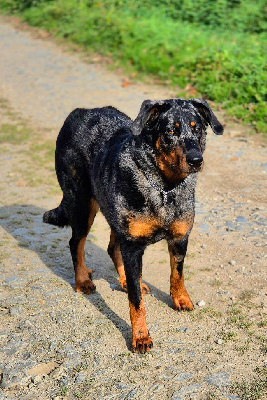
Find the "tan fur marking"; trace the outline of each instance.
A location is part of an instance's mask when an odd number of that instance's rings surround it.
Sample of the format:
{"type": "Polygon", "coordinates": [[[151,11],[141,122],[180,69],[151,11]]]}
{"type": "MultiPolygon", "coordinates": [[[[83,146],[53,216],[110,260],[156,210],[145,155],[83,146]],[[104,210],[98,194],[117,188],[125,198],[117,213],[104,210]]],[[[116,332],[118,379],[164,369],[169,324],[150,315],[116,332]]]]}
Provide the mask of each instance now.
{"type": "Polygon", "coordinates": [[[93,223],[95,216],[99,209],[98,203],[97,203],[95,199],[91,199],[89,204],[90,212],[88,219],[88,233],[93,223]]]}
{"type": "Polygon", "coordinates": [[[177,265],[178,259],[174,255],[172,251],[171,246],[169,246],[170,262],[171,267],[170,286],[170,293],[172,297],[174,308],[176,310],[191,310],[194,308],[189,296],[184,285],[184,273],[180,277],[177,269],[177,265]]]}
{"type": "Polygon", "coordinates": [[[69,167],[71,168],[72,176],[75,177],[77,173],[77,171],[74,167],[74,166],[69,167]]]}
{"type": "Polygon", "coordinates": [[[129,219],[129,234],[135,238],[142,237],[148,237],[156,230],[160,227],[160,223],[159,223],[158,219],[151,217],[152,218],[147,217],[149,218],[139,219],[135,219],[133,218],[129,219]]]}
{"type": "MultiPolygon", "coordinates": [[[[91,279],[92,270],[87,268],[86,265],[84,255],[84,248],[86,240],[86,236],[81,239],[78,245],[77,252],[77,263],[75,271],[75,284],[77,292],[82,292],[86,294],[89,294],[95,290],[95,287],[91,279]]],[[[97,202],[93,199],[91,199],[89,205],[89,212],[87,232],[88,233],[93,223],[96,214],[99,208],[97,202]]]]}
{"type": "Polygon", "coordinates": [[[116,243],[116,239],[115,235],[113,231],[111,231],[109,247],[114,247],[114,250],[112,254],[111,253],[111,258],[114,264],[116,269],[119,276],[119,282],[122,288],[122,289],[127,290],[126,278],[125,273],[124,266],[120,250],[120,246],[116,243]]]}
{"type": "Polygon", "coordinates": [[[178,221],[174,221],[169,228],[172,233],[174,237],[181,237],[185,236],[189,229],[191,228],[192,224],[192,223],[186,221],[182,221],[176,220],[178,221]]]}
{"type": "Polygon", "coordinates": [[[76,291],[78,292],[82,292],[86,294],[88,294],[92,293],[95,289],[95,287],[91,279],[92,270],[87,268],[85,263],[84,254],[84,247],[86,239],[86,237],[85,237],[80,240],[80,241],[78,245],[77,252],[77,263],[75,271],[75,283],[76,291]]]}
{"type": "MultiPolygon", "coordinates": [[[[169,153],[165,153],[161,152],[157,157],[157,161],[159,168],[164,176],[170,181],[175,183],[184,178],[188,176],[188,167],[185,156],[180,148],[176,146],[176,149],[169,153]],[[170,166],[175,166],[174,171],[170,166]]],[[[157,149],[159,150],[160,145],[157,146],[158,140],[156,144],[157,149]]]]}
{"type": "MultiPolygon", "coordinates": [[[[149,352],[153,344],[148,332],[145,316],[145,310],[144,303],[142,298],[139,308],[137,310],[131,302],[129,302],[130,314],[131,323],[132,327],[132,346],[134,351],[143,353],[144,352],[149,352]]],[[[142,285],[141,280],[140,281],[140,285],[142,285]]]]}

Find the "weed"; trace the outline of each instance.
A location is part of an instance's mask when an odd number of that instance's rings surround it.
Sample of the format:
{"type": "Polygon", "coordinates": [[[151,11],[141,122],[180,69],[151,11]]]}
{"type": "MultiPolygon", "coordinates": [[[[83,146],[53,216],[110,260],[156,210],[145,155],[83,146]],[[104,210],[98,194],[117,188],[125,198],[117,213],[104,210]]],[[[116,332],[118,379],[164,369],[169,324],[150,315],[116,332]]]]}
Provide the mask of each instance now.
{"type": "Polygon", "coordinates": [[[65,397],[67,394],[69,390],[70,389],[66,386],[62,386],[64,387],[61,387],[61,396],[65,397]]]}
{"type": "Polygon", "coordinates": [[[221,287],[222,283],[222,281],[219,281],[221,280],[215,278],[215,279],[208,283],[212,286],[215,287],[221,287]]]}
{"type": "Polygon", "coordinates": [[[246,301],[244,302],[251,300],[255,295],[254,291],[250,290],[246,290],[244,291],[239,295],[239,299],[242,301],[246,301]]]}
{"type": "Polygon", "coordinates": [[[222,316],[222,312],[215,310],[211,307],[204,307],[199,310],[199,312],[191,315],[193,318],[202,319],[206,314],[209,317],[218,318],[222,316]]]}
{"type": "Polygon", "coordinates": [[[2,261],[9,257],[9,254],[1,252],[0,255],[0,261],[2,261]]]}
{"type": "Polygon", "coordinates": [[[243,400],[254,400],[263,399],[265,394],[266,396],[267,394],[267,390],[266,392],[267,384],[267,377],[266,370],[265,368],[261,370],[256,369],[257,376],[249,382],[244,380],[240,382],[232,384],[230,388],[231,392],[236,394],[243,400]]]}
{"type": "Polygon", "coordinates": [[[222,332],[222,336],[221,334],[223,340],[225,341],[236,340],[237,336],[237,333],[235,332],[222,332]]]}

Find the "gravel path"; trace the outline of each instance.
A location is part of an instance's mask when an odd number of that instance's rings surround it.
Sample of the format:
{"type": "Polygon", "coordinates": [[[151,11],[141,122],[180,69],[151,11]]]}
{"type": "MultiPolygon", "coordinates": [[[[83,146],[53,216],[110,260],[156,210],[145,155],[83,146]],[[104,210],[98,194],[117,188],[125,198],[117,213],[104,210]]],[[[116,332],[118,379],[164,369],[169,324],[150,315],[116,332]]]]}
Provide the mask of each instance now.
{"type": "MultiPolygon", "coordinates": [[[[196,307],[192,313],[177,313],[172,309],[169,294],[169,268],[166,244],[162,242],[148,248],[144,258],[144,281],[150,286],[152,294],[145,297],[148,325],[155,347],[149,355],[139,356],[130,353],[130,326],[127,296],[119,288],[116,274],[106,251],[110,230],[100,213],[87,240],[86,252],[88,265],[92,265],[97,292],[90,297],[74,291],[74,277],[68,246],[70,231],[42,224],[43,211],[58,205],[60,199],[51,165],[45,170],[25,158],[31,141],[20,144],[2,143],[0,147],[1,189],[0,230],[1,243],[0,252],[1,287],[0,298],[0,399],[144,399],[201,400],[222,399],[235,400],[243,398],[240,391],[242,379],[248,383],[258,377],[258,372],[267,367],[265,334],[266,324],[266,169],[266,147],[246,136],[246,128],[227,123],[223,138],[210,134],[208,139],[204,171],[200,174],[197,193],[196,220],[191,237],[185,270],[188,290],[196,307]],[[31,186],[25,177],[29,169],[44,181],[31,186]],[[236,382],[240,384],[234,391],[231,385],[236,382]],[[49,180],[52,175],[53,185],[49,180]]],[[[0,107],[1,121],[18,124],[25,118],[40,134],[40,140],[55,140],[59,129],[66,116],[74,108],[113,105],[135,118],[143,98],[166,98],[172,95],[162,88],[140,84],[124,85],[121,75],[109,72],[101,65],[85,62],[78,55],[67,53],[53,43],[33,36],[30,32],[19,30],[4,19],[0,19],[0,97],[8,101],[9,107],[0,107]]]]}

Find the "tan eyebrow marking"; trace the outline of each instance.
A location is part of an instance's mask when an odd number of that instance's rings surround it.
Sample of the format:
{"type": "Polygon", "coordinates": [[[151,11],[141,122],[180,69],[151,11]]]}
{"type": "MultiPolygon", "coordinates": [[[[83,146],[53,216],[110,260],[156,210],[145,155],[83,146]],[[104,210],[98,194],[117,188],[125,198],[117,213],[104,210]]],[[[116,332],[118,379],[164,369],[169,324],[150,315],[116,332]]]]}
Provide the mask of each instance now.
{"type": "Polygon", "coordinates": [[[177,121],[175,124],[175,127],[179,127],[179,123],[177,121]]]}
{"type": "Polygon", "coordinates": [[[193,121],[191,121],[190,125],[193,127],[197,124],[193,121]]]}

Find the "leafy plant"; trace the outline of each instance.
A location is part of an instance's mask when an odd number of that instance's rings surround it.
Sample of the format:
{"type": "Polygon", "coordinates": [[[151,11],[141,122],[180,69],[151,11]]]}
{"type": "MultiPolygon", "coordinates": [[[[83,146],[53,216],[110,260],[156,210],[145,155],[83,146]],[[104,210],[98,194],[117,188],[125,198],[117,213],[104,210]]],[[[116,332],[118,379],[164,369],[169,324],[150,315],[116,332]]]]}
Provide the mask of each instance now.
{"type": "Polygon", "coordinates": [[[0,10],[18,13],[31,25],[43,27],[55,35],[64,38],[81,46],[105,55],[110,55],[122,65],[138,73],[152,74],[162,81],[184,88],[185,97],[202,96],[222,105],[230,114],[254,126],[257,131],[267,131],[266,115],[267,111],[266,98],[267,76],[265,55],[266,51],[267,6],[264,0],[253,1],[229,0],[199,0],[196,7],[195,0],[105,0],[101,1],[93,0],[51,0],[47,1],[27,0],[0,0],[0,10]]]}

